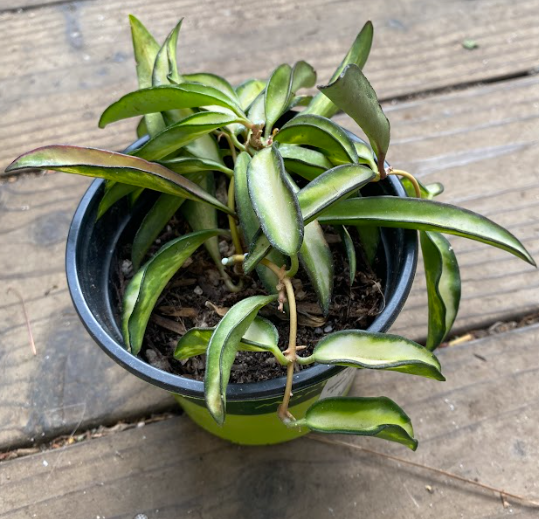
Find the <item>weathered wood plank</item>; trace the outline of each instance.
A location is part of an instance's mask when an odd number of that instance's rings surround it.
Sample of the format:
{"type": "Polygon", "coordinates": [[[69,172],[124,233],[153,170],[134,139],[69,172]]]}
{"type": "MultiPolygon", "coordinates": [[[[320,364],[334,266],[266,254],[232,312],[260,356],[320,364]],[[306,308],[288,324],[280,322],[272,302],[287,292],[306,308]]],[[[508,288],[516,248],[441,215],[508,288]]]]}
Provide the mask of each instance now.
{"type": "MultiPolygon", "coordinates": [[[[539,77],[532,77],[480,87],[471,88],[465,91],[384,106],[392,124],[392,142],[389,159],[394,166],[415,173],[425,182],[441,181],[447,188],[440,201],[456,204],[480,213],[509,228],[526,246],[535,257],[539,257],[539,242],[537,213],[539,193],[539,172],[536,166],[539,160],[539,77]]],[[[463,293],[460,313],[455,325],[455,331],[481,326],[536,310],[539,306],[539,271],[503,251],[460,238],[450,237],[460,264],[463,283],[463,293]]],[[[422,268],[420,264],[415,286],[403,313],[392,330],[416,338],[424,337],[427,327],[426,298],[422,268]]],[[[355,125],[343,115],[336,120],[353,130],[355,125]]]]}
{"type": "Polygon", "coordinates": [[[174,405],[170,396],[129,375],[97,348],[79,321],[68,294],[64,270],[64,251],[68,228],[75,208],[89,181],[81,177],[56,174],[33,180],[27,179],[11,184],[0,185],[0,237],[2,244],[0,255],[0,401],[0,449],[56,435],[61,431],[70,433],[77,427],[85,428],[92,424],[113,423],[124,415],[139,416],[174,405]],[[38,354],[35,358],[31,352],[22,309],[14,293],[6,295],[8,287],[15,287],[25,296],[38,354]]]}
{"type": "MultiPolygon", "coordinates": [[[[71,2],[71,0],[0,0],[0,12],[7,11],[26,10],[24,9],[34,8],[32,9],[53,5],[58,5],[67,4],[71,2]]],[[[77,0],[80,1],[93,1],[91,0],[77,0]]]]}
{"type": "MultiPolygon", "coordinates": [[[[216,439],[197,429],[185,416],[65,448],[0,464],[0,517],[7,519],[31,517],[79,518],[94,517],[132,518],[141,513],[149,518],[212,517],[308,518],[345,517],[454,518],[535,517],[536,511],[512,503],[506,510],[498,497],[428,473],[335,445],[326,445],[303,439],[280,446],[257,448],[238,447],[216,439]]],[[[387,394],[401,403],[412,418],[421,444],[415,455],[397,445],[365,438],[334,437],[420,462],[520,494],[532,497],[539,495],[539,467],[537,463],[539,436],[537,429],[539,389],[535,379],[539,365],[536,350],[539,328],[535,326],[443,351],[439,354],[449,381],[442,383],[396,373],[359,372],[353,393],[374,395],[387,394]]]]}
{"type": "Polygon", "coordinates": [[[539,45],[538,0],[531,0],[509,3],[498,0],[436,2],[427,7],[419,0],[361,3],[350,0],[307,0],[266,2],[247,0],[226,3],[198,2],[192,0],[147,2],[140,0],[127,3],[120,0],[97,0],[51,6],[26,12],[0,14],[2,53],[0,64],[2,127],[0,131],[0,166],[4,167],[15,156],[31,147],[57,142],[65,142],[121,149],[130,139],[131,123],[115,125],[106,131],[96,129],[97,118],[105,105],[136,86],[127,16],[130,11],[139,15],[161,39],[169,29],[174,17],[185,16],[179,53],[183,71],[210,70],[237,82],[251,76],[265,77],[278,63],[300,59],[311,61],[319,72],[320,82],[326,81],[366,19],[374,20],[377,34],[372,59],[367,68],[368,76],[384,98],[453,85],[523,73],[538,66],[539,45]],[[480,47],[471,52],[460,45],[466,37],[476,40],[480,47]]]}

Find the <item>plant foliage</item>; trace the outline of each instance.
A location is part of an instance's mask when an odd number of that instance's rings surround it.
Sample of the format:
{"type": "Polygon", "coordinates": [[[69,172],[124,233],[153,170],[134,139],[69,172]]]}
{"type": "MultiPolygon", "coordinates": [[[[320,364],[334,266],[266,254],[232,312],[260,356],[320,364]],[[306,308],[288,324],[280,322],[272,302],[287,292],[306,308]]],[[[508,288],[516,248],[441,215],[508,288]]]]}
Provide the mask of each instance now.
{"type": "MultiPolygon", "coordinates": [[[[240,298],[214,328],[192,328],[179,340],[174,356],[179,360],[206,353],[205,392],[208,410],[220,425],[226,420],[226,390],[237,351],[269,352],[288,369],[287,388],[292,387],[293,365],[318,363],[363,369],[390,370],[443,381],[440,364],[433,352],[448,335],[457,313],[461,291],[458,264],[449,241],[442,234],[461,236],[503,249],[533,265],[534,260],[515,236],[490,220],[466,210],[431,200],[444,190],[440,184],[424,186],[410,174],[388,168],[385,159],[390,143],[390,126],[373,88],[361,70],[371,50],[374,29],[368,21],[329,81],[313,98],[304,92],[316,84],[316,71],[306,62],[279,65],[266,80],[249,79],[235,88],[224,78],[202,70],[187,74],[177,68],[176,49],[181,20],[161,46],[135,17],[130,17],[139,88],[112,103],[100,117],[100,128],[125,118],[140,117],[137,134],[150,136],[139,148],[125,154],[95,149],[54,145],[34,150],[16,159],[7,169],[42,168],[106,179],[106,187],[98,218],[123,197],[136,198],[144,188],[162,193],[142,222],[131,247],[136,272],[123,295],[123,333],[125,346],[134,356],[140,352],[151,311],[169,280],[200,246],[205,245],[227,289],[241,293],[242,287],[233,283],[227,268],[238,263],[246,273],[255,269],[268,294],[240,298]],[[300,356],[296,344],[297,315],[293,280],[300,268],[306,272],[324,315],[331,305],[335,271],[344,265],[334,265],[323,225],[333,225],[343,244],[343,263],[348,262],[351,286],[355,282],[358,251],[349,230],[356,227],[363,243],[362,256],[373,262],[379,243],[379,226],[413,229],[419,233],[426,274],[429,325],[426,347],[399,336],[355,330],[335,331],[318,342],[310,356],[300,356]],[[388,173],[401,175],[409,198],[362,196],[360,189],[373,182],[383,182],[388,173]],[[276,305],[287,314],[291,332],[287,349],[280,351],[276,326],[256,314],[266,305],[276,305]],[[191,231],[165,244],[148,260],[148,249],[173,215],[179,213],[191,231]],[[354,141],[345,130],[330,119],[339,109],[351,116],[366,135],[370,145],[354,141]],[[226,237],[234,244],[235,254],[222,259],[217,236],[226,237]],[[228,186],[226,201],[216,195],[216,181],[228,186]],[[228,229],[218,229],[219,211],[228,217],[228,229]],[[229,144],[226,150],[218,146],[218,139],[229,144]],[[303,111],[289,111],[303,105],[303,111]]],[[[303,417],[294,418],[288,409],[289,395],[285,393],[279,415],[285,427],[305,427],[318,432],[369,435],[401,443],[415,450],[417,444],[409,417],[388,398],[331,398],[316,402],[303,417]]]]}

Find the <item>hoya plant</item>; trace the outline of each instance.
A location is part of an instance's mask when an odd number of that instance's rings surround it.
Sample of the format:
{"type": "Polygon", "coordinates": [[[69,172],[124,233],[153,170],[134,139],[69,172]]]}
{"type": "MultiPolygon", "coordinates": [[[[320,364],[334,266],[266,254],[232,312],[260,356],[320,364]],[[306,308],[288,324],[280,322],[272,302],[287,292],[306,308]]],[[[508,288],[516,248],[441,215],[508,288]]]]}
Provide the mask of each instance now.
{"type": "Polygon", "coordinates": [[[223,78],[210,72],[184,73],[177,67],[176,50],[181,20],[161,47],[136,17],[130,17],[139,88],[111,104],[100,117],[100,128],[121,120],[140,116],[136,134],[147,138],[129,153],[71,146],[50,145],[22,155],[9,166],[8,172],[34,167],[107,179],[98,219],[124,196],[135,201],[144,189],[161,193],[143,220],[132,244],[131,258],[135,273],[123,294],[122,332],[126,348],[134,355],[140,354],[151,313],[165,287],[186,261],[203,245],[220,273],[220,283],[240,297],[213,328],[192,328],[179,339],[174,355],[179,361],[205,354],[205,397],[207,408],[219,425],[226,420],[226,391],[237,352],[268,352],[287,370],[286,383],[278,413],[284,427],[374,436],[417,448],[410,419],[398,405],[387,398],[338,397],[319,400],[301,417],[292,416],[289,407],[295,369],[316,363],[365,369],[388,370],[444,381],[440,364],[433,351],[444,341],[455,319],[461,295],[458,262],[445,234],[461,236],[503,249],[534,265],[534,260],[515,236],[495,223],[470,211],[432,200],[444,188],[439,184],[423,185],[410,173],[389,167],[385,160],[390,142],[390,125],[363,70],[373,39],[373,25],[367,22],[326,86],[319,86],[315,97],[304,94],[316,85],[316,72],[306,61],[279,65],[266,80],[250,79],[235,87],[223,78]],[[380,226],[418,230],[425,268],[428,298],[428,337],[424,346],[400,336],[348,329],[328,333],[309,350],[297,343],[298,316],[295,278],[302,272],[309,280],[323,315],[329,313],[336,274],[347,264],[350,285],[355,282],[358,249],[350,233],[356,228],[365,255],[377,249],[380,226]],[[389,174],[401,177],[409,197],[363,196],[361,190],[370,183],[383,182],[389,174]],[[267,305],[277,306],[288,323],[289,334],[286,348],[279,348],[275,325],[257,314],[267,305]],[[175,214],[181,214],[187,231],[148,254],[163,229],[175,214]],[[369,141],[359,142],[331,119],[340,109],[352,117],[369,141]],[[267,293],[250,296],[235,272],[257,276],[267,293]],[[343,244],[342,265],[334,265],[327,239],[328,230],[339,235],[343,244]],[[218,239],[229,240],[234,253],[222,257],[218,239]],[[227,185],[224,193],[216,194],[216,183],[227,185]]]}

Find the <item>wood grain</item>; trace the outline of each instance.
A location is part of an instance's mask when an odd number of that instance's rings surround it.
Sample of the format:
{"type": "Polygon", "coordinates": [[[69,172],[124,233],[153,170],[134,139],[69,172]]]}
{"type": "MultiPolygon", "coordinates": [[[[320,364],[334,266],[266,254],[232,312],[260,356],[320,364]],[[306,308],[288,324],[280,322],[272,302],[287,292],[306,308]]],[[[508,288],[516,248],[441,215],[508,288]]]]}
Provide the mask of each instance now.
{"type": "Polygon", "coordinates": [[[539,66],[539,4],[537,0],[526,0],[510,3],[500,0],[429,2],[427,9],[421,0],[361,3],[351,0],[280,0],[272,2],[245,0],[225,3],[159,0],[151,3],[141,0],[96,0],[55,5],[18,13],[10,12],[0,14],[2,54],[0,58],[0,109],[2,113],[0,167],[5,167],[14,157],[30,148],[52,143],[70,143],[122,149],[132,138],[131,122],[114,125],[105,131],[96,129],[97,119],[105,106],[136,86],[127,14],[138,14],[162,40],[176,17],[184,16],[179,55],[182,69],[186,71],[208,70],[225,76],[234,83],[251,76],[264,78],[280,62],[307,59],[319,70],[319,83],[326,82],[364,22],[373,19],[376,35],[372,58],[365,70],[381,96],[387,98],[438,88],[525,73],[539,66]],[[471,51],[463,48],[462,41],[467,38],[475,40],[480,47],[471,51]]]}
{"type": "MultiPolygon", "coordinates": [[[[447,190],[439,199],[481,213],[507,228],[519,238],[537,259],[539,255],[539,232],[537,215],[539,195],[539,77],[532,77],[472,88],[459,92],[384,106],[392,125],[392,142],[388,161],[397,168],[415,173],[424,182],[441,181],[447,190]]],[[[461,238],[450,237],[460,265],[463,288],[461,307],[454,332],[482,326],[537,310],[539,306],[539,271],[503,251],[461,238]]],[[[415,285],[404,311],[391,330],[415,338],[424,338],[427,328],[426,297],[423,272],[420,263],[415,285]]],[[[339,116],[338,121],[352,130],[357,128],[347,117],[339,116]]]]}
{"type": "Polygon", "coordinates": [[[129,375],[99,350],[80,323],[69,297],[64,269],[64,252],[68,228],[75,208],[89,181],[82,177],[54,174],[43,177],[0,185],[0,301],[0,450],[48,438],[105,422],[114,423],[123,416],[140,416],[174,406],[173,400],[165,393],[148,385],[129,375]],[[23,294],[29,314],[38,354],[35,358],[31,352],[23,312],[14,293],[6,294],[8,287],[14,287],[23,294]]]}
{"type": "MultiPolygon", "coordinates": [[[[333,517],[455,519],[465,517],[481,519],[511,516],[536,517],[536,510],[524,508],[509,498],[509,508],[504,508],[499,497],[432,474],[335,445],[320,444],[305,438],[281,446],[250,448],[235,446],[209,436],[194,426],[185,416],[69,447],[0,464],[0,517],[7,519],[34,517],[70,518],[107,517],[131,519],[141,513],[152,519],[239,517],[313,519],[333,517]]],[[[539,364],[536,352],[539,330],[537,326],[442,351],[440,357],[448,382],[440,383],[402,374],[359,371],[353,394],[387,394],[401,403],[412,418],[421,445],[415,454],[398,445],[367,438],[332,437],[410,459],[533,498],[539,495],[539,467],[537,463],[539,436],[537,431],[539,388],[535,381],[539,364]]]]}

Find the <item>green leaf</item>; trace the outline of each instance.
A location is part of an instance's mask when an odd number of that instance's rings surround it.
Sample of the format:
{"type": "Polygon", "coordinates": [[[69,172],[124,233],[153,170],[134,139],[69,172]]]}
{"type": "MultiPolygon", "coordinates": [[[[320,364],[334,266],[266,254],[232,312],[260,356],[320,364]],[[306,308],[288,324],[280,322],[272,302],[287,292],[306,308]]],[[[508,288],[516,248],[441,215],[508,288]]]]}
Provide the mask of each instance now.
{"type": "Polygon", "coordinates": [[[295,96],[290,102],[287,108],[287,111],[292,109],[298,106],[307,106],[310,101],[312,100],[312,96],[308,95],[302,95],[298,96],[295,96]]]}
{"type": "Polygon", "coordinates": [[[374,226],[356,226],[356,229],[359,235],[362,249],[367,263],[372,267],[374,266],[381,240],[380,229],[374,226]]]}
{"type": "Polygon", "coordinates": [[[436,183],[431,183],[424,186],[427,191],[428,191],[429,195],[429,199],[432,199],[437,196],[443,193],[444,191],[444,185],[438,182],[434,182],[436,183]]]}
{"type": "Polygon", "coordinates": [[[304,225],[298,201],[288,180],[285,175],[283,160],[276,148],[272,146],[261,150],[253,157],[248,167],[247,174],[248,189],[254,210],[260,222],[262,230],[273,247],[284,254],[291,256],[299,251],[303,238],[304,225]]]}
{"type": "Polygon", "coordinates": [[[318,151],[305,148],[295,145],[280,145],[279,150],[284,161],[285,167],[288,172],[295,173],[308,180],[312,180],[327,170],[333,167],[332,163],[328,160],[326,156],[318,151]]]}
{"type": "Polygon", "coordinates": [[[358,158],[357,153],[353,144],[344,130],[339,126],[328,119],[314,115],[307,115],[299,114],[281,128],[280,132],[275,136],[274,141],[285,144],[307,145],[318,148],[335,164],[358,163],[358,158]]]}
{"type": "Polygon", "coordinates": [[[248,111],[248,118],[253,124],[262,125],[264,124],[266,119],[265,110],[265,96],[263,91],[252,103],[248,111]]]}
{"type": "Polygon", "coordinates": [[[138,354],[142,345],[145,330],[152,311],[162,291],[173,276],[197,248],[206,240],[223,232],[218,229],[195,232],[183,236],[169,242],[160,249],[133,277],[124,294],[124,309],[122,319],[122,326],[124,333],[124,339],[128,348],[134,355],[138,354]]]}
{"type": "Polygon", "coordinates": [[[316,73],[314,69],[311,65],[304,61],[298,61],[294,66],[292,70],[291,85],[291,94],[295,95],[297,91],[303,88],[310,88],[315,86],[317,77],[316,73]]]}
{"type": "MultiPolygon", "coordinates": [[[[353,63],[362,69],[366,62],[372,45],[373,35],[373,28],[372,24],[369,20],[364,26],[356,38],[344,59],[334,73],[330,80],[331,83],[338,78],[346,66],[353,63]]],[[[338,107],[334,104],[323,94],[319,93],[314,98],[306,109],[304,113],[308,113],[322,116],[330,118],[338,112],[338,107]]]]}
{"type": "Polygon", "coordinates": [[[299,191],[298,198],[304,221],[308,223],[315,219],[319,214],[349,193],[364,186],[376,177],[372,170],[362,165],[356,164],[350,164],[335,167],[325,172],[312,181],[299,191]]]}
{"type": "Polygon", "coordinates": [[[162,159],[180,148],[204,135],[209,133],[216,129],[237,121],[236,117],[216,112],[199,112],[187,117],[179,122],[168,127],[134,152],[136,156],[153,161],[162,159]]]}
{"type": "Polygon", "coordinates": [[[379,370],[389,370],[426,377],[441,381],[445,380],[440,371],[440,363],[433,353],[426,348],[414,342],[396,335],[368,332],[360,330],[343,330],[329,335],[322,339],[315,348],[312,357],[314,361],[323,364],[347,366],[379,370]]]}
{"type": "Polygon", "coordinates": [[[208,159],[196,157],[179,157],[173,159],[160,161],[159,163],[171,170],[181,174],[186,174],[200,172],[204,172],[219,171],[231,176],[233,175],[233,171],[222,163],[208,159]]]}
{"type": "MultiPolygon", "coordinates": [[[[269,321],[263,318],[257,316],[251,324],[241,340],[238,347],[238,351],[265,352],[271,352],[275,354],[278,349],[278,333],[276,327],[269,321]]],[[[174,353],[174,359],[182,361],[197,355],[205,354],[210,340],[215,328],[191,328],[184,336],[180,338],[174,353]]]]}
{"type": "Polygon", "coordinates": [[[261,308],[277,299],[278,295],[254,296],[242,300],[233,306],[220,321],[211,337],[207,350],[206,369],[204,383],[204,389],[207,408],[212,416],[220,426],[224,423],[226,411],[226,389],[230,376],[230,371],[236,355],[241,338],[243,337],[261,308]]]}
{"type": "MultiPolygon", "coordinates": [[[[131,31],[139,89],[148,88],[152,86],[152,74],[157,55],[159,51],[159,45],[153,37],[139,20],[132,15],[129,15],[131,31]]],[[[163,130],[165,126],[163,116],[159,113],[146,114],[141,121],[144,125],[145,129],[141,136],[137,127],[139,137],[148,133],[154,135],[163,130]]]]}
{"type": "MultiPolygon", "coordinates": [[[[254,237],[260,228],[260,223],[256,215],[252,206],[248,191],[247,172],[251,160],[248,153],[242,152],[237,158],[234,171],[234,186],[237,211],[241,230],[247,244],[251,243],[254,237]]],[[[270,270],[264,266],[257,266],[257,273],[260,279],[266,288],[270,293],[275,293],[278,282],[278,277],[270,270]]],[[[279,252],[273,249],[269,250],[267,252],[269,260],[278,265],[285,265],[285,259],[279,252]]]]}
{"type": "Polygon", "coordinates": [[[258,96],[265,90],[266,82],[254,79],[251,79],[244,82],[236,87],[235,91],[239,99],[239,103],[241,107],[244,111],[248,110],[251,105],[258,96]]]}
{"type": "Polygon", "coordinates": [[[358,155],[358,159],[360,163],[367,164],[373,171],[377,171],[378,169],[377,165],[375,161],[372,149],[363,142],[358,142],[354,140],[353,143],[356,151],[358,155]]]}
{"type": "Polygon", "coordinates": [[[131,256],[134,272],[138,271],[143,260],[151,246],[164,228],[168,222],[186,200],[177,196],[162,193],[145,216],[138,229],[133,240],[131,256]]]}
{"type": "Polygon", "coordinates": [[[98,220],[118,201],[138,189],[134,186],[117,182],[111,182],[109,181],[106,186],[104,195],[99,204],[96,220],[98,220]]]}
{"type": "MultiPolygon", "coordinates": [[[[440,183],[433,183],[426,185],[422,184],[417,178],[416,180],[420,188],[421,198],[428,199],[432,199],[442,193],[443,193],[444,189],[443,185],[440,183]]],[[[409,179],[405,178],[399,178],[406,192],[409,197],[416,197],[415,189],[412,183],[409,179]]]]}
{"type": "Polygon", "coordinates": [[[389,147],[390,137],[390,124],[379,103],[375,92],[367,79],[357,65],[353,64],[347,66],[342,73],[333,83],[319,88],[333,103],[354,119],[357,124],[363,129],[377,157],[379,171],[383,178],[385,156],[389,147]]]}
{"type": "Polygon", "coordinates": [[[177,45],[179,33],[183,19],[180,19],[179,21],[167,37],[163,45],[159,50],[156,57],[154,67],[152,73],[152,86],[167,85],[171,83],[178,83],[182,81],[177,68],[177,45]]]}
{"type": "Polygon", "coordinates": [[[254,236],[252,241],[249,246],[249,254],[244,258],[243,269],[246,274],[252,271],[264,257],[266,257],[271,250],[271,244],[268,239],[264,234],[260,228],[259,230],[254,236]]]}
{"type": "MultiPolygon", "coordinates": [[[[333,257],[323,231],[317,221],[313,221],[305,226],[303,242],[299,252],[299,259],[314,289],[317,296],[318,302],[325,316],[328,315],[332,295],[334,278],[333,257]]],[[[295,193],[300,191],[293,179],[289,178],[290,183],[295,193]]]]}
{"type": "MultiPolygon", "coordinates": [[[[149,130],[145,120],[145,118],[149,116],[143,116],[139,121],[137,125],[136,130],[137,138],[141,138],[147,135],[149,135],[149,130]]],[[[164,128],[164,122],[163,125],[158,131],[154,132],[154,134],[159,132],[160,131],[164,128]]],[[[161,113],[157,115],[161,116],[161,113]]],[[[148,114],[151,115],[153,114],[148,114]]]]}
{"type": "Polygon", "coordinates": [[[319,218],[320,222],[328,224],[361,225],[373,225],[385,227],[410,228],[425,231],[433,231],[456,235],[482,242],[509,252],[535,266],[535,262],[520,241],[508,231],[485,217],[459,207],[423,199],[407,198],[401,198],[390,196],[347,199],[338,203],[326,210],[319,218]]]}
{"type": "Polygon", "coordinates": [[[305,426],[314,431],[322,433],[330,433],[351,434],[377,437],[383,439],[400,443],[415,451],[419,442],[413,438],[413,429],[409,418],[397,404],[385,397],[358,397],[350,398],[338,397],[320,400],[314,403],[307,411],[305,418],[296,422],[298,426],[305,426]]]}
{"type": "Polygon", "coordinates": [[[349,285],[352,286],[354,282],[357,271],[357,260],[355,247],[352,239],[347,228],[344,226],[337,226],[337,231],[338,231],[344,246],[347,257],[349,269],[349,285]]]}
{"type": "Polygon", "coordinates": [[[334,274],[332,254],[320,224],[315,220],[305,226],[304,233],[304,239],[299,252],[299,258],[302,265],[305,270],[314,289],[319,303],[324,315],[328,316],[333,288],[334,274]]]}
{"type": "Polygon", "coordinates": [[[103,113],[99,122],[99,127],[103,128],[111,123],[124,119],[156,112],[164,112],[170,110],[186,108],[195,108],[215,105],[230,109],[243,121],[244,116],[243,111],[226,96],[217,89],[195,83],[183,83],[179,85],[166,85],[156,86],[129,93],[108,107],[103,113]]]}
{"type": "Polygon", "coordinates": [[[204,191],[194,183],[186,178],[158,164],[150,162],[140,158],[109,151],[71,146],[58,146],[54,145],[36,149],[17,158],[5,171],[13,171],[30,168],[46,169],[78,174],[86,176],[103,178],[195,200],[199,200],[214,206],[227,213],[231,213],[230,209],[204,191]]]}
{"type": "Polygon", "coordinates": [[[195,73],[193,74],[183,75],[183,79],[188,82],[199,83],[203,85],[213,87],[229,97],[233,102],[241,107],[241,102],[235,90],[225,78],[211,73],[195,73]]]}
{"type": "Polygon", "coordinates": [[[268,137],[271,133],[274,124],[284,112],[288,106],[291,94],[291,86],[292,70],[289,64],[282,64],[275,69],[268,82],[265,92],[265,99],[264,103],[265,115],[265,136],[268,137]]]}
{"type": "Polygon", "coordinates": [[[441,344],[451,329],[457,315],[461,293],[460,273],[456,257],[448,240],[438,233],[430,232],[420,232],[420,240],[423,256],[427,286],[429,316],[428,327],[427,348],[432,351],[441,344]]]}

